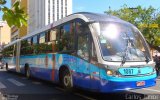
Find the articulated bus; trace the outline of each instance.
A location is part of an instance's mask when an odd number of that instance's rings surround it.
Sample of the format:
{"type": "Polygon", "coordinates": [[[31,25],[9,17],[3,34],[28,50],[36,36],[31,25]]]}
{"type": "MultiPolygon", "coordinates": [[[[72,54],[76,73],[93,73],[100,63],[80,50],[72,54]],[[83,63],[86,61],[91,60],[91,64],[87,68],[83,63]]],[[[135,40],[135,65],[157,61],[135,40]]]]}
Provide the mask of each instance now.
{"type": "Polygon", "coordinates": [[[156,73],[153,60],[150,54],[149,48],[143,36],[137,28],[132,24],[114,16],[104,14],[100,14],[85,12],[81,12],[70,15],[47,26],[31,33],[26,36],[19,39],[5,46],[2,52],[3,54],[3,60],[5,64],[6,70],[24,74],[27,77],[34,77],[61,84],[64,88],[68,89],[74,87],[78,87],[89,90],[103,93],[123,91],[131,89],[136,89],[145,88],[156,85],[156,73]]]}

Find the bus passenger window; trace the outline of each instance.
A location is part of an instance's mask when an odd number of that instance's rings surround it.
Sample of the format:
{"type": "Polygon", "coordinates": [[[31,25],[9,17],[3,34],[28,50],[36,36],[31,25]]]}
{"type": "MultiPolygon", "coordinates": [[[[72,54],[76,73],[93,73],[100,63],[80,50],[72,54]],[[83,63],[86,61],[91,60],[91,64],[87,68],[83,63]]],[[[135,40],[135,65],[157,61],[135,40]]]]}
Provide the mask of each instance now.
{"type": "Polygon", "coordinates": [[[59,51],[69,51],[74,49],[74,34],[73,27],[73,23],[68,23],[70,24],[66,24],[63,26],[61,26],[60,31],[60,38],[58,42],[59,46],[58,45],[59,51]]]}
{"type": "Polygon", "coordinates": [[[32,46],[33,50],[32,48],[33,52],[31,53],[36,54],[40,51],[38,50],[37,49],[38,44],[37,46],[38,42],[38,37],[36,36],[33,37],[33,41],[32,44],[33,42],[32,46]]]}
{"type": "Polygon", "coordinates": [[[21,42],[21,48],[22,52],[21,50],[21,55],[30,54],[34,53],[33,52],[32,43],[32,38],[28,38],[28,39],[21,42]],[[24,42],[25,41],[27,42],[24,42]]]}
{"type": "Polygon", "coordinates": [[[46,42],[46,34],[48,33],[44,32],[41,32],[43,33],[40,33],[37,43],[37,44],[34,45],[34,50],[35,52],[33,53],[40,54],[47,53],[49,49],[48,48],[48,44],[46,42]]]}
{"type": "Polygon", "coordinates": [[[50,43],[49,43],[51,47],[52,51],[52,52],[56,52],[57,50],[56,42],[57,40],[57,34],[58,30],[55,28],[49,31],[51,32],[49,33],[50,37],[49,36],[50,43]]]}
{"type": "Polygon", "coordinates": [[[16,52],[14,48],[15,45],[11,45],[13,46],[10,46],[2,50],[3,57],[4,56],[9,57],[13,57],[14,56],[14,52],[16,52]]]}
{"type": "Polygon", "coordinates": [[[44,32],[40,34],[39,39],[39,43],[42,44],[40,43],[45,43],[45,33],[44,32]]]}
{"type": "Polygon", "coordinates": [[[77,55],[86,60],[89,60],[89,57],[88,46],[89,48],[88,43],[88,38],[89,40],[88,35],[80,35],[78,38],[78,48],[77,55]]]}
{"type": "Polygon", "coordinates": [[[29,46],[31,46],[32,43],[31,38],[28,38],[27,41],[29,46]]]}
{"type": "Polygon", "coordinates": [[[85,34],[91,33],[90,32],[88,25],[82,21],[78,22],[76,24],[76,30],[77,34],[82,34],[80,35],[85,34]]]}
{"type": "Polygon", "coordinates": [[[38,40],[37,42],[38,38],[39,37],[35,36],[33,38],[33,44],[37,44],[38,42],[38,40]]]}
{"type": "Polygon", "coordinates": [[[27,48],[31,45],[29,45],[27,40],[22,40],[21,42],[21,46],[20,55],[23,55],[28,54],[27,48]]]}
{"type": "Polygon", "coordinates": [[[50,31],[50,41],[55,41],[56,39],[57,30],[55,29],[54,29],[50,31]]]}
{"type": "Polygon", "coordinates": [[[49,30],[45,32],[45,42],[50,42],[50,30],[49,30]]]}

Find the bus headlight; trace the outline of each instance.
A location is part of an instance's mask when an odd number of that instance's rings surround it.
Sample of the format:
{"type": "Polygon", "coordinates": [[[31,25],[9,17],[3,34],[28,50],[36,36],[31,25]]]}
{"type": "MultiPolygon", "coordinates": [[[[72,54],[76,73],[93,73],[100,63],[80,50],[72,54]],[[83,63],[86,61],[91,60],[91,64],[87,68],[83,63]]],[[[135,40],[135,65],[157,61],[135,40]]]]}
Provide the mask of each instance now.
{"type": "Polygon", "coordinates": [[[106,74],[107,72],[107,75],[112,76],[114,72],[111,70],[107,70],[106,74]]]}
{"type": "Polygon", "coordinates": [[[119,72],[112,70],[108,69],[106,72],[106,73],[108,76],[112,76],[119,77],[120,76],[119,72]]]}

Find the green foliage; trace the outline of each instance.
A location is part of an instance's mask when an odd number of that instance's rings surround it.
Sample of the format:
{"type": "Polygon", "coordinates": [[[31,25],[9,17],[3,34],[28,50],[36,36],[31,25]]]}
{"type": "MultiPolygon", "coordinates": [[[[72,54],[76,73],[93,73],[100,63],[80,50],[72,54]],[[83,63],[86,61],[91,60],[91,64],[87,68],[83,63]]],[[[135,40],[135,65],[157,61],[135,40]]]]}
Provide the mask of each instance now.
{"type": "Polygon", "coordinates": [[[4,13],[2,19],[6,21],[7,21],[8,25],[11,27],[13,25],[18,27],[18,28],[23,26],[24,24],[26,27],[27,23],[27,14],[25,14],[24,9],[25,8],[20,8],[20,1],[16,1],[13,5],[13,7],[11,9],[4,6],[4,5],[6,2],[6,0],[0,0],[0,4],[2,4],[2,8],[1,9],[3,12],[4,13]]]}
{"type": "Polygon", "coordinates": [[[143,8],[140,6],[135,7],[137,8],[130,8],[126,5],[124,5],[121,9],[117,10],[113,10],[109,9],[108,11],[105,11],[105,13],[110,14],[116,16],[133,24],[139,28],[142,33],[145,37],[148,43],[155,46],[160,46],[160,12],[157,12],[159,11],[155,9],[151,6],[147,8],[143,8]],[[159,27],[152,27],[153,24],[159,25],[159,27]]]}
{"type": "Polygon", "coordinates": [[[1,52],[3,56],[9,57],[13,56],[13,54],[14,46],[9,46],[11,47],[8,47],[2,50],[2,52],[1,52]]]}
{"type": "Polygon", "coordinates": [[[43,43],[37,44],[32,44],[32,45],[27,42],[29,41],[25,40],[21,42],[21,55],[27,55],[25,54],[31,55],[38,54],[42,54],[52,52],[52,44],[43,43]]]}
{"type": "Polygon", "coordinates": [[[0,0],[0,5],[2,5],[6,4],[6,0],[0,0]]]}
{"type": "Polygon", "coordinates": [[[35,52],[33,53],[37,54],[41,54],[49,52],[52,52],[52,44],[40,43],[42,44],[38,44],[34,45],[34,48],[35,52]]]}

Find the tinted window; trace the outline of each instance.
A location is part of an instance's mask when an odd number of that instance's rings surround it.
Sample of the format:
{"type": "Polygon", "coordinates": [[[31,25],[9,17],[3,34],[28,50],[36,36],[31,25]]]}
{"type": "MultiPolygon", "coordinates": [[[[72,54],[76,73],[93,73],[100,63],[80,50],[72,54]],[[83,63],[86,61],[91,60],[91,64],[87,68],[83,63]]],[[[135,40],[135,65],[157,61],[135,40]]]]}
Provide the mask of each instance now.
{"type": "Polygon", "coordinates": [[[29,39],[23,40],[21,41],[21,45],[20,54],[22,55],[33,54],[33,49],[34,49],[32,44],[31,46],[31,38],[27,38],[29,39]]]}
{"type": "Polygon", "coordinates": [[[76,33],[79,34],[89,34],[90,32],[88,25],[83,21],[81,20],[77,20],[76,25],[76,33]]]}
{"type": "Polygon", "coordinates": [[[74,50],[74,24],[72,23],[67,23],[69,24],[65,24],[64,26],[61,26],[60,31],[60,38],[58,42],[59,47],[58,45],[59,52],[60,51],[67,51],[74,50]]]}
{"type": "Polygon", "coordinates": [[[51,30],[50,33],[50,41],[55,41],[57,37],[56,34],[57,36],[57,29],[55,28],[51,30]]]}
{"type": "Polygon", "coordinates": [[[34,36],[33,39],[33,44],[37,44],[38,37],[36,36],[34,36]]]}
{"type": "Polygon", "coordinates": [[[82,20],[79,20],[79,18],[76,22],[76,32],[78,36],[78,48],[77,55],[83,59],[88,60],[89,60],[89,51],[91,48],[90,47],[92,46],[89,45],[90,41],[88,40],[90,40],[89,36],[91,35],[88,25],[82,20]]]}
{"type": "Polygon", "coordinates": [[[2,52],[3,56],[8,57],[12,57],[16,56],[16,45],[15,44],[13,45],[8,47],[2,50],[2,52]]]}
{"type": "Polygon", "coordinates": [[[44,43],[45,41],[45,32],[44,32],[40,34],[39,37],[39,43],[44,43]]]}
{"type": "Polygon", "coordinates": [[[30,45],[32,44],[32,38],[28,38],[27,41],[29,46],[30,45]]]}
{"type": "Polygon", "coordinates": [[[89,60],[89,51],[88,53],[89,48],[88,41],[89,43],[89,38],[87,34],[86,35],[82,35],[78,36],[78,48],[77,55],[82,58],[86,60],[89,60]]]}

